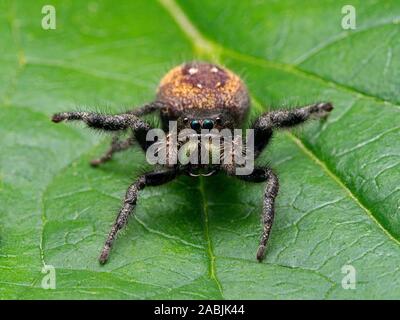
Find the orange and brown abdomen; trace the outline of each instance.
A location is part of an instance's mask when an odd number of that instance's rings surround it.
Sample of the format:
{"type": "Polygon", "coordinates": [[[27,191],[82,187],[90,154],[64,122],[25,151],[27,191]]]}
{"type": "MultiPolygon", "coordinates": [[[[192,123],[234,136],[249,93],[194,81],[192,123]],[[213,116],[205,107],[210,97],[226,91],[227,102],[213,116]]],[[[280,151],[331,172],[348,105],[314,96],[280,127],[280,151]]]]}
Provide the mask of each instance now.
{"type": "Polygon", "coordinates": [[[157,94],[157,100],[166,103],[174,114],[178,114],[184,112],[188,109],[214,109],[225,108],[234,113],[239,121],[243,119],[249,108],[249,98],[247,89],[239,77],[232,72],[219,66],[213,64],[202,62],[191,62],[176,67],[169,71],[160,82],[157,94]]]}

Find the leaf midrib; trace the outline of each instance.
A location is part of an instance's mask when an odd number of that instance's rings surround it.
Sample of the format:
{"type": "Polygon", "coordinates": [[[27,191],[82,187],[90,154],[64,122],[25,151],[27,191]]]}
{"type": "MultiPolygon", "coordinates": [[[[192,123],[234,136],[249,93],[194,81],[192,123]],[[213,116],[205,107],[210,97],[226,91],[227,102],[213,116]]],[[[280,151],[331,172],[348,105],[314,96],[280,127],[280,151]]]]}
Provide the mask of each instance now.
{"type": "Polygon", "coordinates": [[[215,256],[213,249],[212,242],[209,233],[209,218],[208,205],[204,185],[204,177],[200,176],[199,179],[199,190],[201,195],[201,199],[203,203],[202,209],[204,218],[204,227],[205,239],[207,243],[207,250],[209,261],[209,276],[216,284],[222,299],[223,297],[223,293],[221,284],[216,275],[215,256]]]}
{"type": "Polygon", "coordinates": [[[15,91],[18,78],[24,70],[26,66],[26,58],[25,53],[21,44],[20,37],[20,30],[16,22],[15,6],[15,2],[12,2],[12,4],[9,8],[8,15],[8,22],[10,26],[12,38],[14,42],[15,46],[17,50],[17,67],[14,74],[13,78],[10,82],[8,87],[1,98],[3,105],[8,105],[10,101],[14,91],[15,91]]]}
{"type": "MultiPolygon", "coordinates": [[[[231,54],[237,57],[241,56],[243,60],[253,64],[257,62],[263,65],[267,65],[293,73],[298,73],[305,77],[313,77],[314,80],[318,80],[326,84],[332,84],[340,88],[352,91],[353,92],[364,97],[372,99],[388,104],[388,101],[382,99],[378,97],[369,95],[352,88],[350,88],[326,79],[315,74],[304,71],[292,65],[279,64],[274,62],[255,57],[237,52],[223,47],[218,44],[214,44],[198,32],[199,35],[205,39],[207,44],[211,44],[211,51],[207,51],[203,46],[205,45],[198,42],[192,42],[196,48],[201,48],[203,52],[211,56],[216,55],[221,48],[226,53],[231,54]]],[[[303,146],[313,157],[309,157],[314,160],[317,160],[324,165],[324,162],[314,155],[311,150],[304,145],[300,139],[289,133],[293,138],[298,140],[303,146]]],[[[207,237],[208,241],[210,253],[210,256],[215,259],[212,248],[209,236],[207,237]]],[[[371,217],[382,229],[388,233],[378,221],[374,217],[371,212],[371,217]]],[[[159,0],[161,4],[165,7],[165,3],[174,2],[167,0],[159,0]]],[[[23,63],[18,66],[22,68],[17,71],[22,71],[26,64],[27,63],[23,63]]],[[[368,209],[363,207],[362,203],[356,203],[362,208],[368,211],[368,209]]],[[[174,21],[176,21],[175,16],[170,13],[168,9],[167,9],[174,21]]],[[[215,274],[215,264],[211,266],[211,268],[215,274]]],[[[342,188],[347,188],[339,178],[337,177],[339,181],[343,184],[342,188]]],[[[206,204],[207,199],[205,197],[202,201],[206,204]]],[[[77,156],[77,158],[80,158],[86,152],[77,156]]],[[[208,224],[208,212],[205,219],[208,224]]],[[[389,102],[392,106],[400,107],[399,106],[389,102]]],[[[95,148],[98,144],[91,146],[91,149],[95,148]]],[[[392,238],[392,239],[398,243],[398,239],[392,238]]],[[[354,196],[350,189],[347,190],[354,196]]],[[[205,191],[203,186],[200,190],[205,191]]],[[[352,199],[357,202],[355,197],[352,199]]],[[[7,94],[13,94],[12,91],[7,94]]],[[[218,280],[215,276],[215,280],[218,282],[218,280]]],[[[69,167],[68,163],[65,167],[69,167]]],[[[176,24],[181,27],[179,23],[176,24]]],[[[20,63],[20,57],[18,57],[19,61],[20,63]]],[[[18,74],[14,76],[17,78],[18,74]]],[[[105,142],[103,140],[99,143],[105,142]]],[[[387,235],[391,236],[390,233],[387,235]]],[[[48,186],[52,183],[50,182],[48,186]]],[[[184,28],[183,31],[185,33],[184,28]]],[[[44,196],[42,198],[43,201],[44,196]]]]}
{"type": "MultiPolygon", "coordinates": [[[[299,74],[304,77],[308,77],[328,85],[332,85],[338,88],[368,99],[372,99],[385,105],[390,104],[396,107],[400,107],[392,102],[390,102],[348,86],[324,78],[316,74],[301,69],[294,65],[279,63],[237,52],[231,49],[226,48],[220,44],[210,40],[199,31],[194,24],[174,0],[158,0],[160,4],[167,12],[196,49],[200,50],[200,54],[204,55],[212,60],[216,63],[220,63],[218,58],[218,53],[222,51],[234,58],[253,64],[265,65],[297,75],[299,74]],[[185,30],[191,30],[190,34],[185,30]]],[[[398,245],[400,245],[400,241],[383,226],[372,211],[365,206],[360,199],[346,184],[343,180],[330,169],[328,165],[313,152],[300,138],[289,132],[286,132],[290,139],[299,147],[301,151],[322,169],[329,177],[335,181],[356,204],[360,208],[369,216],[388,237],[398,245]]],[[[263,111],[260,104],[256,102],[256,106],[259,111],[263,111]]],[[[253,96],[252,101],[256,101],[253,96]]],[[[307,59],[302,61],[304,63],[307,59]]]]}
{"type": "MultiPolygon", "coordinates": [[[[400,108],[400,105],[395,102],[390,100],[386,100],[345,84],[340,83],[330,79],[325,78],[317,74],[298,67],[298,65],[269,60],[264,58],[243,53],[224,46],[214,40],[209,39],[196,28],[195,23],[190,20],[181,7],[173,0],[157,0],[165,9],[180,28],[183,33],[189,40],[197,51],[202,55],[208,57],[216,62],[220,62],[214,58],[222,52],[231,57],[254,65],[258,65],[262,67],[268,67],[285,71],[292,74],[300,76],[332,86],[363,97],[369,99],[394,107],[400,108]],[[186,32],[187,29],[194,30],[197,32],[186,32]]],[[[318,50],[322,50],[330,45],[354,35],[367,31],[374,28],[385,26],[391,24],[398,24],[397,20],[390,20],[349,33],[345,36],[330,43],[327,43],[325,47],[322,47],[318,50]]],[[[302,60],[301,63],[307,62],[308,58],[302,60]]]]}

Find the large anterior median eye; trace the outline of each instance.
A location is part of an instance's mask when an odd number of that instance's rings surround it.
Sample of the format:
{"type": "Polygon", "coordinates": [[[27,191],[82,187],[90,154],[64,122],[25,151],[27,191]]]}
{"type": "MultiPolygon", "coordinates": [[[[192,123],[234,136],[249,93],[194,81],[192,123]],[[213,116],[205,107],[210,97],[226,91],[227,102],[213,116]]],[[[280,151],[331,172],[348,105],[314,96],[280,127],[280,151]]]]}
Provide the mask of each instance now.
{"type": "Polygon", "coordinates": [[[190,124],[190,125],[192,129],[197,131],[198,130],[199,130],[201,126],[199,121],[197,120],[192,120],[190,124]]]}
{"type": "Polygon", "coordinates": [[[214,124],[215,123],[211,120],[207,119],[203,121],[203,123],[202,127],[205,129],[211,130],[213,128],[214,124]]]}

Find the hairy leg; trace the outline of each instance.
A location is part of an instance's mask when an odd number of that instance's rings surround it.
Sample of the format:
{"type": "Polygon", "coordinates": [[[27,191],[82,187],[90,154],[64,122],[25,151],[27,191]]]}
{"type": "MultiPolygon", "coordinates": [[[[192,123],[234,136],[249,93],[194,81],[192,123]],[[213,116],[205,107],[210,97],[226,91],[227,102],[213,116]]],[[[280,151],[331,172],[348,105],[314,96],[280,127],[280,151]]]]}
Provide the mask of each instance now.
{"type": "Polygon", "coordinates": [[[107,131],[116,131],[125,129],[130,128],[134,131],[145,130],[149,130],[150,128],[148,124],[136,116],[131,114],[107,115],[97,113],[87,112],[61,112],[53,115],[52,120],[53,122],[58,123],[62,121],[83,121],[90,127],[107,131]]]}
{"type": "MultiPolygon", "coordinates": [[[[125,140],[121,141],[119,138],[119,134],[116,134],[113,138],[110,148],[98,159],[94,159],[89,163],[93,166],[97,166],[108,161],[112,159],[113,154],[127,149],[134,144],[134,136],[130,137],[125,140]]],[[[161,109],[164,105],[163,103],[156,101],[150,103],[135,109],[120,114],[131,114],[140,117],[156,111],[161,109]]]]}
{"type": "Polygon", "coordinates": [[[97,113],[85,112],[63,112],[52,115],[52,121],[56,123],[63,121],[84,121],[89,127],[106,131],[121,131],[130,128],[133,132],[136,141],[137,141],[144,151],[154,142],[146,142],[146,135],[151,128],[150,125],[135,115],[131,114],[106,115],[97,113]]]}
{"type": "Polygon", "coordinates": [[[114,153],[125,150],[132,146],[134,143],[134,137],[132,136],[128,137],[127,139],[122,141],[120,140],[118,135],[115,135],[112,140],[110,148],[101,157],[97,159],[94,159],[89,163],[93,166],[97,166],[110,160],[111,160],[114,153]]]}
{"type": "Polygon", "coordinates": [[[332,103],[318,103],[290,110],[279,110],[266,113],[260,116],[254,123],[252,127],[254,130],[254,136],[255,156],[258,156],[266,146],[270,140],[275,129],[284,128],[289,128],[303,123],[312,118],[321,118],[327,116],[333,109],[332,103]]]}
{"type": "Polygon", "coordinates": [[[132,184],[131,184],[126,193],[122,208],[120,210],[116,220],[112,227],[110,232],[107,238],[101,253],[99,260],[100,263],[103,264],[108,260],[109,254],[115,239],[119,231],[127,224],[128,218],[132,212],[136,204],[139,191],[143,189],[147,186],[154,186],[163,184],[168,182],[172,180],[177,176],[178,172],[177,170],[172,170],[168,171],[158,172],[153,172],[147,173],[141,176],[132,184]]]}
{"type": "Polygon", "coordinates": [[[252,174],[248,175],[240,175],[236,177],[242,180],[252,182],[262,182],[266,181],[266,186],[264,190],[263,205],[262,220],[263,226],[263,230],[260,241],[258,250],[256,256],[257,260],[261,262],[263,260],[265,253],[267,244],[274,218],[275,211],[274,207],[275,199],[278,193],[279,187],[279,182],[277,176],[270,168],[266,167],[264,168],[255,168],[252,174]]]}

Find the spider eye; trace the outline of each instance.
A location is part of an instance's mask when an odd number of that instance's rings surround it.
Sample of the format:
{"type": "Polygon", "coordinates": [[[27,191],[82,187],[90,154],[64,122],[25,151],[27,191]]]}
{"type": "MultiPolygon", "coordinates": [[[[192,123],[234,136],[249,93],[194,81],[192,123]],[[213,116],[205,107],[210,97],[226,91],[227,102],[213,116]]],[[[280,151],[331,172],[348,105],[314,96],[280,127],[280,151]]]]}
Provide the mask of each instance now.
{"type": "Polygon", "coordinates": [[[208,119],[207,119],[203,121],[203,123],[202,127],[205,129],[211,130],[213,128],[214,124],[214,122],[212,120],[208,119]]]}
{"type": "Polygon", "coordinates": [[[217,116],[216,121],[217,124],[221,124],[222,122],[221,118],[219,116],[218,118],[217,116]]]}
{"type": "Polygon", "coordinates": [[[197,120],[192,120],[190,124],[190,125],[192,129],[197,131],[198,130],[199,130],[201,126],[199,121],[197,120]]]}
{"type": "Polygon", "coordinates": [[[183,120],[184,123],[188,123],[188,118],[186,116],[183,120]]]}

